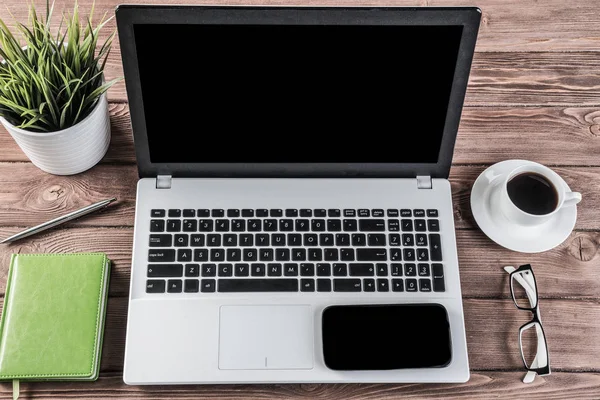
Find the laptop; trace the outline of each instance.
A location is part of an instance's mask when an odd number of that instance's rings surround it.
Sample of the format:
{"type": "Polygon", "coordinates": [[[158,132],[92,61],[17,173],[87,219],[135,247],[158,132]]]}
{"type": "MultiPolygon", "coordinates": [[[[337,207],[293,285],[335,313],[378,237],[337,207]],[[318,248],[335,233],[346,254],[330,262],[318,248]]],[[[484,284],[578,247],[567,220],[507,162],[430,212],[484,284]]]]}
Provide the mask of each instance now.
{"type": "Polygon", "coordinates": [[[410,382],[465,382],[469,373],[449,172],[481,14],[478,8],[282,7],[161,6],[123,5],[116,12],[139,173],[123,380],[128,384],[410,382]]]}

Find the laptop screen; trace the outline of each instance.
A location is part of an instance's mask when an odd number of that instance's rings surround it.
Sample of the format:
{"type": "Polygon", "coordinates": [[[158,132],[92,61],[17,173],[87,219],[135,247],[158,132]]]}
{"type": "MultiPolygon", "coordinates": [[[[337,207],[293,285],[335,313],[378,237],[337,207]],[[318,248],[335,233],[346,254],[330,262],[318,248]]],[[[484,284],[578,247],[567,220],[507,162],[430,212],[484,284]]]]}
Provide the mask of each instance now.
{"type": "Polygon", "coordinates": [[[438,160],[463,26],[267,25],[135,24],[134,31],[151,163],[434,163],[438,160]]]}

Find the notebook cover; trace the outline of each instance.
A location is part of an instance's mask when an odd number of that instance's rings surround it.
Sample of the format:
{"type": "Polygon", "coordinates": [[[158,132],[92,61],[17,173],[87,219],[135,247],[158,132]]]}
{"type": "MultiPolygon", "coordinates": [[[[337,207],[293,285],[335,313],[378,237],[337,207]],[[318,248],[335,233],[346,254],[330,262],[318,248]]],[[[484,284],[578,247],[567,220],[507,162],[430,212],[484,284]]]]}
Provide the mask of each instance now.
{"type": "Polygon", "coordinates": [[[28,380],[43,379],[72,380],[94,380],[98,378],[103,335],[110,262],[104,253],[79,253],[75,254],[12,254],[0,327],[0,379],[17,379],[28,380]]]}

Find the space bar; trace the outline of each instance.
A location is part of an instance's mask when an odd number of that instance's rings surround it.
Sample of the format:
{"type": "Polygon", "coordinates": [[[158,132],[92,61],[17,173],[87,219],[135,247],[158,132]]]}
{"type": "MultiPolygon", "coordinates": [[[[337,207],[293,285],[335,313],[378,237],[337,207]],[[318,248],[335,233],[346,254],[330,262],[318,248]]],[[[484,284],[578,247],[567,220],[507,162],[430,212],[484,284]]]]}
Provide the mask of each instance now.
{"type": "Polygon", "coordinates": [[[218,282],[218,291],[221,292],[298,292],[298,279],[220,279],[218,282]]]}

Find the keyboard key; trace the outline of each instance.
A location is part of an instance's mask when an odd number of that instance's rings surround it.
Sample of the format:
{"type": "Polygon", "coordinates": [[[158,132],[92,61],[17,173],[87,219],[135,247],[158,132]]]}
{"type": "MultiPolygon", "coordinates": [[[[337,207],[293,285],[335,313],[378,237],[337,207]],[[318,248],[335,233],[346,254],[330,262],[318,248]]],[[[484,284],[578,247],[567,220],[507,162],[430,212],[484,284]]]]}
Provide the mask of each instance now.
{"type": "Polygon", "coordinates": [[[285,264],[284,265],[284,275],[287,276],[298,276],[298,264],[294,263],[287,263],[285,264]]]}
{"type": "Polygon", "coordinates": [[[314,292],[315,290],[315,280],[313,279],[301,279],[300,286],[302,292],[314,292]]]}
{"type": "Polygon", "coordinates": [[[210,293],[215,292],[216,281],[213,279],[202,279],[201,282],[201,292],[206,293],[210,293]]]}
{"type": "MultiPolygon", "coordinates": [[[[335,242],[336,246],[349,246],[350,244],[350,235],[348,234],[342,234],[338,233],[335,237],[336,238],[335,242]]],[[[360,234],[363,236],[364,238],[364,234],[360,234]]]]}
{"type": "Polygon", "coordinates": [[[377,279],[377,291],[380,292],[388,292],[389,290],[389,284],[388,279],[383,279],[379,278],[381,279],[377,279]]]}
{"type": "Polygon", "coordinates": [[[168,234],[151,234],[150,236],[149,243],[149,247],[170,247],[172,244],[172,235],[168,234]]]}
{"type": "Polygon", "coordinates": [[[383,263],[378,263],[377,265],[376,263],[377,276],[386,276],[388,275],[388,271],[387,264],[383,263]]]}
{"type": "Polygon", "coordinates": [[[289,261],[290,259],[290,249],[286,248],[282,248],[280,249],[276,249],[275,252],[275,257],[276,261],[289,261]]]}
{"type": "Polygon", "coordinates": [[[402,236],[402,240],[403,246],[413,246],[414,244],[414,238],[413,234],[403,234],[402,236]]]}
{"type": "Polygon", "coordinates": [[[402,219],[401,222],[401,228],[403,232],[409,232],[413,231],[413,224],[412,220],[408,219],[402,219]]]}
{"type": "Polygon", "coordinates": [[[203,234],[193,234],[195,235],[191,235],[190,245],[196,247],[200,247],[205,246],[205,235],[203,234]]]}
{"type": "Polygon", "coordinates": [[[195,279],[186,279],[184,282],[184,292],[189,293],[197,293],[199,290],[199,280],[195,279]]]}
{"type": "Polygon", "coordinates": [[[256,246],[265,247],[269,246],[270,244],[270,238],[269,234],[256,234],[255,236],[256,246]]]}
{"type": "Polygon", "coordinates": [[[328,212],[328,216],[331,218],[338,218],[341,216],[341,212],[340,209],[329,209],[328,212]]]}
{"type": "Polygon", "coordinates": [[[366,292],[374,292],[375,290],[375,280],[373,279],[368,278],[363,280],[363,290],[366,292]]]}
{"type": "Polygon", "coordinates": [[[368,234],[367,237],[367,241],[369,246],[375,247],[379,247],[386,246],[386,239],[385,234],[368,234]]]}
{"type": "Polygon", "coordinates": [[[200,261],[200,262],[204,261],[208,261],[208,249],[201,248],[203,249],[194,249],[194,261],[200,261]]]}
{"type": "Polygon", "coordinates": [[[431,219],[427,221],[428,229],[430,231],[434,232],[438,232],[440,229],[439,224],[439,220],[435,219],[431,219]]]}
{"type": "Polygon", "coordinates": [[[268,276],[281,276],[282,274],[282,265],[278,263],[271,263],[267,265],[267,272],[268,276]]]}
{"type": "Polygon", "coordinates": [[[167,232],[177,232],[181,231],[181,220],[174,220],[171,219],[167,220],[166,228],[167,232]]]}
{"type": "Polygon", "coordinates": [[[179,209],[169,209],[168,212],[168,216],[174,218],[182,217],[181,216],[181,210],[179,209]]]}
{"type": "Polygon", "coordinates": [[[229,220],[225,219],[217,219],[215,222],[215,231],[220,232],[227,232],[231,229],[230,228],[229,220]]]}
{"type": "Polygon", "coordinates": [[[404,260],[409,261],[414,261],[415,259],[415,253],[414,249],[406,248],[404,249],[403,250],[404,260]]]}
{"type": "Polygon", "coordinates": [[[259,254],[260,261],[273,261],[274,259],[274,252],[272,248],[267,248],[263,249],[260,249],[259,254]]]}
{"type": "Polygon", "coordinates": [[[282,247],[286,245],[286,238],[285,234],[272,234],[271,237],[271,241],[273,246],[278,247],[282,247]]]}
{"type": "Polygon", "coordinates": [[[284,232],[289,231],[293,231],[294,229],[294,221],[291,219],[282,219],[280,220],[279,221],[279,230],[284,232]]]}
{"type": "Polygon", "coordinates": [[[311,222],[311,227],[312,231],[325,231],[325,227],[326,227],[324,219],[313,219],[311,222]]]}
{"type": "Polygon", "coordinates": [[[254,217],[254,210],[252,209],[242,209],[241,214],[242,217],[254,217]]]}
{"type": "Polygon", "coordinates": [[[242,247],[250,247],[254,245],[254,236],[251,234],[240,234],[239,239],[239,245],[242,247]]]}
{"type": "Polygon", "coordinates": [[[247,230],[250,232],[257,232],[261,231],[262,227],[262,221],[258,219],[250,219],[249,221],[248,219],[247,230]]]}
{"type": "Polygon", "coordinates": [[[193,218],[196,216],[196,212],[195,209],[184,209],[182,214],[184,218],[193,218]]]}
{"type": "Polygon", "coordinates": [[[342,223],[341,225],[341,220],[337,219],[328,219],[327,222],[327,230],[331,232],[337,232],[341,231],[342,223]]]}
{"type": "Polygon", "coordinates": [[[334,292],[361,292],[361,279],[334,279],[334,292]]]}
{"type": "Polygon", "coordinates": [[[375,268],[374,264],[370,263],[349,263],[350,272],[350,276],[355,276],[366,277],[375,275],[375,268]]]}
{"type": "Polygon", "coordinates": [[[185,276],[188,277],[197,277],[199,276],[200,268],[198,264],[186,264],[185,267],[185,276]]]}
{"type": "Polygon", "coordinates": [[[373,209],[372,212],[372,217],[377,217],[377,218],[385,216],[384,215],[384,210],[382,209],[373,209]]]}
{"type": "Polygon", "coordinates": [[[227,234],[223,235],[223,245],[229,247],[233,246],[237,246],[237,235],[235,234],[227,234]]]}
{"type": "Polygon", "coordinates": [[[315,268],[314,264],[310,263],[303,263],[301,264],[300,265],[300,275],[303,276],[314,276],[315,274],[315,268]]]}
{"type": "Polygon", "coordinates": [[[331,265],[328,263],[318,263],[316,273],[317,271],[317,276],[331,276],[331,265]]]}
{"type": "Polygon", "coordinates": [[[428,209],[427,212],[427,216],[433,218],[437,218],[438,216],[438,210],[436,209],[428,209]]]}
{"type": "Polygon", "coordinates": [[[317,291],[320,292],[331,292],[331,280],[329,279],[317,279],[317,291]]]}
{"type": "Polygon", "coordinates": [[[243,252],[243,260],[246,261],[257,261],[258,255],[256,254],[258,254],[256,249],[244,249],[243,252]]]}
{"type": "Polygon", "coordinates": [[[433,291],[436,292],[444,292],[445,290],[445,284],[444,279],[443,266],[444,265],[440,264],[435,263],[437,264],[432,264],[433,286],[433,291]]]}
{"type": "Polygon", "coordinates": [[[334,263],[333,266],[333,275],[336,276],[347,276],[347,265],[344,263],[334,263]]]}
{"type": "Polygon", "coordinates": [[[402,259],[402,254],[400,249],[398,248],[396,249],[390,249],[390,261],[401,261],[402,259]]]}
{"type": "Polygon", "coordinates": [[[283,210],[281,209],[271,209],[270,212],[270,216],[273,217],[282,217],[283,215],[283,210]]]}
{"type": "Polygon", "coordinates": [[[146,283],[146,293],[164,293],[165,291],[165,281],[163,280],[147,280],[146,283]]]}
{"type": "Polygon", "coordinates": [[[404,268],[405,276],[417,276],[416,265],[412,263],[408,263],[404,265],[404,268]]]}
{"type": "Polygon", "coordinates": [[[411,217],[412,215],[412,211],[409,209],[404,209],[400,210],[400,216],[403,217],[411,217]]]}
{"type": "Polygon", "coordinates": [[[147,274],[148,277],[183,277],[183,264],[152,264],[148,265],[147,274]]]}
{"type": "Polygon", "coordinates": [[[237,261],[241,261],[242,257],[242,250],[238,248],[234,248],[236,249],[227,249],[227,254],[226,252],[227,257],[227,261],[231,261],[233,262],[237,261]]]}
{"type": "Polygon", "coordinates": [[[399,215],[399,211],[396,209],[388,209],[387,212],[387,216],[390,217],[398,217],[399,215]]]}
{"type": "Polygon", "coordinates": [[[301,232],[306,232],[310,230],[310,223],[308,219],[297,219],[295,222],[295,230],[301,232]]]}
{"type": "Polygon", "coordinates": [[[301,209],[300,212],[300,217],[312,217],[312,210],[310,209],[301,209]]]}
{"type": "Polygon", "coordinates": [[[344,209],[343,213],[344,215],[344,217],[355,217],[356,215],[356,210],[354,209],[344,209]]]}
{"type": "Polygon", "coordinates": [[[278,229],[277,220],[275,219],[265,219],[263,222],[263,230],[269,232],[277,231],[278,229]]]}
{"type": "Polygon", "coordinates": [[[415,279],[406,279],[405,285],[407,293],[408,292],[415,292],[418,290],[417,285],[417,280],[415,279]]]}
{"type": "Polygon", "coordinates": [[[240,216],[240,210],[238,209],[228,209],[227,212],[227,217],[232,218],[236,218],[240,216]]]}
{"type": "Polygon", "coordinates": [[[429,279],[419,279],[419,291],[424,292],[431,292],[432,288],[431,287],[431,280],[429,279]]]}
{"type": "Polygon", "coordinates": [[[370,210],[368,209],[359,209],[358,212],[358,216],[362,218],[370,217],[370,210]]]}
{"type": "Polygon", "coordinates": [[[426,231],[427,227],[426,228],[426,223],[424,219],[415,219],[414,221],[415,231],[422,232],[426,231]]]}
{"type": "Polygon", "coordinates": [[[198,221],[197,221],[194,219],[184,219],[183,222],[183,231],[186,232],[196,232],[198,229],[198,221]]]}
{"type": "Polygon", "coordinates": [[[246,221],[242,219],[233,219],[231,222],[231,230],[234,232],[242,232],[246,230],[246,221]]]}
{"type": "Polygon", "coordinates": [[[223,209],[213,209],[211,212],[212,217],[224,217],[225,214],[223,209]]]}
{"type": "Polygon", "coordinates": [[[344,231],[347,231],[352,232],[357,231],[357,221],[354,219],[344,219],[343,222],[343,227],[344,231]]]}
{"type": "Polygon", "coordinates": [[[442,261],[441,239],[439,234],[430,234],[429,236],[430,244],[431,260],[434,261],[442,261]]]}
{"type": "Polygon", "coordinates": [[[256,217],[268,217],[269,215],[269,211],[266,209],[257,209],[256,212],[256,217]]]}
{"type": "Polygon", "coordinates": [[[387,249],[357,249],[357,261],[387,261],[387,249]]]}
{"type": "Polygon", "coordinates": [[[225,250],[223,249],[211,249],[210,252],[211,261],[224,261],[225,259],[225,250]]]}
{"type": "Polygon", "coordinates": [[[430,274],[430,269],[429,264],[418,264],[418,275],[423,277],[424,276],[429,276],[430,274]]]}
{"type": "Polygon", "coordinates": [[[175,261],[175,250],[171,249],[150,249],[148,255],[148,262],[171,262],[175,261]]]}
{"type": "Polygon", "coordinates": [[[207,219],[202,219],[200,220],[199,221],[199,231],[204,232],[212,232],[213,230],[214,225],[213,220],[207,219]]]}
{"type": "Polygon", "coordinates": [[[365,234],[352,234],[352,245],[355,246],[365,246],[366,244],[366,238],[365,234]]]}
{"type": "Polygon", "coordinates": [[[221,244],[221,235],[219,234],[208,234],[207,237],[207,241],[206,245],[212,247],[220,246],[221,244]]]}
{"type": "Polygon", "coordinates": [[[400,224],[399,220],[395,219],[389,219],[388,222],[388,230],[391,231],[399,231],[400,229],[400,224]]]}
{"type": "Polygon", "coordinates": [[[295,261],[306,261],[306,249],[302,248],[295,248],[293,249],[292,250],[292,260],[295,261]]]}
{"type": "Polygon", "coordinates": [[[247,279],[224,279],[218,281],[218,291],[221,292],[298,292],[298,279],[287,279],[283,278],[273,279],[257,279],[253,278],[247,279]]]}
{"type": "Polygon", "coordinates": [[[167,292],[170,293],[181,293],[182,291],[182,280],[168,280],[167,283],[167,292]]]}
{"type": "Polygon", "coordinates": [[[402,276],[403,274],[402,268],[402,264],[398,263],[392,263],[391,266],[391,275],[394,276],[402,276]]]}
{"type": "Polygon", "coordinates": [[[177,234],[173,236],[175,237],[174,246],[177,247],[187,247],[188,245],[188,235],[184,234],[177,234]]]}
{"type": "Polygon", "coordinates": [[[218,265],[218,276],[221,277],[231,277],[233,274],[233,265],[228,263],[223,263],[218,265]]]}
{"type": "Polygon", "coordinates": [[[392,279],[392,291],[397,292],[402,292],[404,291],[404,287],[403,280],[401,279],[392,279]]]}
{"type": "Polygon", "coordinates": [[[286,209],[285,214],[286,217],[297,217],[298,215],[298,210],[296,209],[286,209]]]}
{"type": "Polygon", "coordinates": [[[313,213],[314,215],[314,217],[326,217],[327,215],[327,213],[325,209],[315,209],[313,213]]]}
{"type": "Polygon", "coordinates": [[[359,220],[359,228],[361,232],[370,232],[385,231],[385,221],[382,219],[363,219],[359,220]]]}
{"type": "Polygon", "coordinates": [[[310,248],[308,251],[308,260],[311,261],[321,261],[323,260],[322,249],[320,248],[310,248]]]}
{"type": "Polygon", "coordinates": [[[217,264],[210,264],[203,264],[202,267],[202,276],[205,277],[215,277],[217,268],[216,265],[217,264]]]}
{"type": "Polygon", "coordinates": [[[425,210],[421,209],[416,209],[413,211],[414,217],[424,217],[425,215],[425,210]]]}
{"type": "Polygon", "coordinates": [[[338,249],[334,248],[325,248],[324,251],[324,260],[327,261],[338,261],[339,259],[338,249]]]}
{"type": "Polygon", "coordinates": [[[416,250],[417,258],[418,261],[429,261],[429,257],[428,250],[425,248],[420,248],[416,250]]]}
{"type": "Polygon", "coordinates": [[[205,218],[210,216],[210,210],[206,209],[198,209],[197,212],[197,217],[201,218],[205,218]]]}
{"type": "Polygon", "coordinates": [[[266,272],[266,265],[262,263],[255,263],[251,264],[251,275],[254,276],[265,276],[266,272]]]}
{"type": "Polygon", "coordinates": [[[154,218],[160,218],[165,217],[166,213],[164,209],[152,209],[151,212],[151,217],[154,218]]]}
{"type": "Polygon", "coordinates": [[[152,219],[150,225],[150,232],[163,232],[165,229],[165,221],[163,220],[158,220],[152,219]]]}
{"type": "MultiPolygon", "coordinates": [[[[354,249],[350,248],[344,248],[340,250],[340,260],[343,261],[355,261],[355,256],[354,249]]],[[[366,260],[364,261],[368,261],[370,260],[366,260]]]]}
{"type": "Polygon", "coordinates": [[[319,245],[325,247],[334,245],[334,238],[333,234],[319,234],[319,245]]]}
{"type": "Polygon", "coordinates": [[[234,265],[234,268],[235,276],[239,276],[244,277],[249,276],[249,272],[250,268],[249,264],[243,263],[238,263],[234,265]]]}
{"type": "Polygon", "coordinates": [[[390,234],[388,235],[389,241],[389,245],[392,246],[400,246],[400,241],[401,239],[399,234],[390,234]]]}
{"type": "Polygon", "coordinates": [[[427,235],[425,234],[417,234],[416,237],[416,245],[419,246],[427,246],[427,235]]]}

